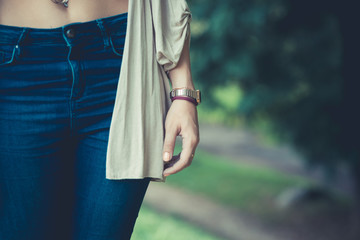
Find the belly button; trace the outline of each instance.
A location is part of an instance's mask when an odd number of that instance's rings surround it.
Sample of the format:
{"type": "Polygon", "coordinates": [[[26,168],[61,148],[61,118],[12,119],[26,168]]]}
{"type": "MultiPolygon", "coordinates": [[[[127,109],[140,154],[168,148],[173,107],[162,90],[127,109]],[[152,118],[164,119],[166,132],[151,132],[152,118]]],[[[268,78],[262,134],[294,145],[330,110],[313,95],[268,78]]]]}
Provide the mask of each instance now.
{"type": "Polygon", "coordinates": [[[63,4],[63,6],[67,8],[68,6],[68,1],[70,0],[53,0],[51,1],[57,4],[63,4]]]}

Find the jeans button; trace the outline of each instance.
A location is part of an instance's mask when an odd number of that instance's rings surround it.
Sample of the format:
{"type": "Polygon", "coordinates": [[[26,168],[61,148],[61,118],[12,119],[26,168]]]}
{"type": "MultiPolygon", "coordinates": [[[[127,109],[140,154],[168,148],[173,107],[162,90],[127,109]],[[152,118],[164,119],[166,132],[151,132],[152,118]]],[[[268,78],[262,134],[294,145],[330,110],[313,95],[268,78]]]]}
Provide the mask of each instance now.
{"type": "Polygon", "coordinates": [[[69,38],[73,38],[75,35],[75,30],[71,28],[66,31],[66,36],[69,38]]]}

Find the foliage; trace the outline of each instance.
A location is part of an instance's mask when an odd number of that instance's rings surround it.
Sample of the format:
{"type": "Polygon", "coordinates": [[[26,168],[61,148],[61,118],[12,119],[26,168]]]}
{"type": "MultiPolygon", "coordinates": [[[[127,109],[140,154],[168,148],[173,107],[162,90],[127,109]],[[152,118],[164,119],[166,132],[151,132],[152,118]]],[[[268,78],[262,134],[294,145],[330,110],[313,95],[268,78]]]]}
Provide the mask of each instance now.
{"type": "Polygon", "coordinates": [[[226,0],[221,2],[213,0],[193,0],[188,2],[193,14],[191,52],[193,73],[203,92],[204,107],[209,106],[215,107],[220,104],[212,94],[205,94],[218,86],[236,83],[242,90],[241,102],[236,109],[237,113],[246,118],[249,123],[265,119],[271,123],[274,132],[284,140],[294,144],[310,163],[323,165],[332,171],[340,161],[355,165],[359,159],[355,149],[349,149],[349,141],[343,136],[341,125],[341,109],[343,78],[341,73],[342,67],[342,38],[338,15],[332,11],[325,1],[312,2],[308,1],[262,0],[247,1],[243,0],[226,0]]]}

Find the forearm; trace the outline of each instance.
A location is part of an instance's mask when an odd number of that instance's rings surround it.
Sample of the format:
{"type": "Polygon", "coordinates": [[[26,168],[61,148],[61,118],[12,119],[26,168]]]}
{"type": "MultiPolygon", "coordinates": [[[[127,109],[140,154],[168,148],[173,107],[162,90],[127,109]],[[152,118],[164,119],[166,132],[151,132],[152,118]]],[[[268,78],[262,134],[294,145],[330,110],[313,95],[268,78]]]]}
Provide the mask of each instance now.
{"type": "Polygon", "coordinates": [[[175,88],[183,88],[183,87],[195,90],[194,84],[192,80],[190,61],[189,44],[190,38],[187,38],[179,61],[176,67],[169,71],[169,76],[172,86],[173,90],[175,88]]]}
{"type": "MultiPolygon", "coordinates": [[[[176,173],[189,166],[194,158],[195,150],[199,142],[199,130],[197,112],[197,107],[188,101],[175,100],[172,104],[167,114],[165,124],[165,136],[163,150],[163,158],[165,162],[164,166],[165,168],[163,174],[166,176],[176,173]],[[178,135],[182,137],[182,150],[180,155],[173,156],[176,137],[178,135]]],[[[189,50],[189,37],[185,43],[180,59],[176,67],[169,71],[169,77],[171,81],[173,89],[176,88],[183,88],[183,87],[195,90],[191,74],[189,50]]]]}

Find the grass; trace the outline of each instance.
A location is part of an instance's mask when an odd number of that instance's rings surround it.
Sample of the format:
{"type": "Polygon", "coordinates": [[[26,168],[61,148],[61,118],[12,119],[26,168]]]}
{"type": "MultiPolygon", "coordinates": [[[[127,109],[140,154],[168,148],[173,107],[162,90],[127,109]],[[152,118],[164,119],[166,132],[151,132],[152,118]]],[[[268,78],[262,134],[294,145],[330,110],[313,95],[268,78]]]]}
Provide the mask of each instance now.
{"type": "Polygon", "coordinates": [[[136,222],[131,240],[169,240],[167,239],[176,240],[192,239],[201,240],[219,240],[219,239],[200,229],[193,226],[193,225],[173,216],[169,215],[162,214],[155,211],[148,206],[143,204],[140,210],[138,218],[136,222]]]}
{"type": "MultiPolygon", "coordinates": [[[[212,199],[222,204],[228,205],[249,213],[262,213],[271,209],[272,203],[279,193],[290,187],[301,186],[309,186],[313,184],[310,180],[303,178],[286,174],[266,167],[262,167],[246,164],[235,163],[220,156],[217,156],[201,150],[197,148],[196,154],[190,167],[186,168],[178,173],[170,176],[166,180],[168,184],[192,191],[196,193],[212,199]]],[[[181,152],[181,145],[176,144],[174,154],[181,152]]]]}

